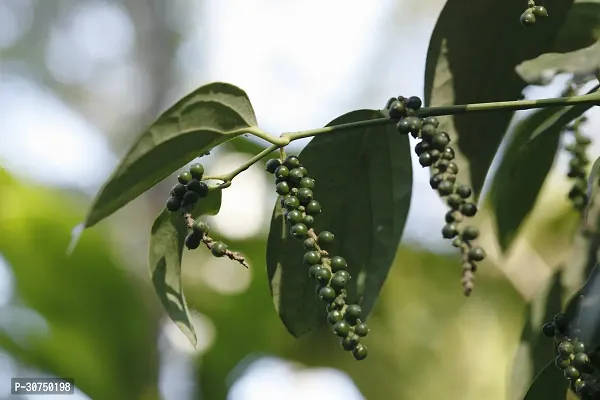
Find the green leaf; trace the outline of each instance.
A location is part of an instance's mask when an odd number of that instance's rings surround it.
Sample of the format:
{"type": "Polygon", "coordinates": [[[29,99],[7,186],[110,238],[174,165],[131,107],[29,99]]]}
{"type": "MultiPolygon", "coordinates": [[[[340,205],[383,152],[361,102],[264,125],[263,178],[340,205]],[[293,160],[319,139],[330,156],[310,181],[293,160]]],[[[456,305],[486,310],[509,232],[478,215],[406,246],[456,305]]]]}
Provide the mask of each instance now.
{"type": "Polygon", "coordinates": [[[587,190],[587,205],[585,209],[583,225],[586,232],[593,234],[600,235],[600,157],[595,160],[593,164],[588,177],[587,190]]]}
{"type": "Polygon", "coordinates": [[[503,251],[507,250],[516,236],[520,227],[527,216],[534,207],[539,193],[552,166],[558,149],[561,133],[564,126],[580,116],[592,106],[590,105],[580,105],[562,108],[548,108],[535,111],[517,123],[512,134],[507,140],[510,141],[504,153],[502,160],[494,177],[490,193],[490,199],[495,215],[499,243],[503,251]]]}
{"type": "MultiPolygon", "coordinates": [[[[398,134],[394,125],[361,128],[337,134],[315,136],[298,157],[316,182],[315,199],[321,203],[323,211],[316,219],[314,228],[317,233],[326,230],[333,232],[336,238],[329,254],[343,256],[348,263],[351,276],[348,301],[361,303],[365,317],[371,312],[392,263],[402,236],[410,204],[412,185],[412,168],[408,138],[398,134]]],[[[308,278],[308,269],[302,262],[304,252],[302,243],[291,237],[285,225],[279,199],[274,208],[267,246],[267,271],[274,303],[282,321],[290,332],[297,338],[324,323],[324,304],[316,297],[315,283],[308,278]]],[[[343,115],[330,122],[328,126],[384,117],[382,112],[373,110],[357,110],[343,115]]]]}
{"type": "Polygon", "coordinates": [[[549,53],[543,54],[533,59],[525,61],[517,66],[516,70],[523,80],[530,84],[537,85],[542,85],[550,82],[553,77],[562,73],[569,73],[579,75],[585,75],[592,74],[600,68],[600,40],[594,44],[586,48],[566,53],[549,53]]]}
{"type": "MultiPolygon", "coordinates": [[[[480,102],[492,102],[504,100],[515,100],[520,97],[525,84],[514,70],[515,65],[550,50],[572,4],[572,0],[549,0],[544,3],[551,14],[544,22],[536,25],[535,29],[526,29],[520,25],[518,19],[524,8],[523,0],[509,0],[501,2],[490,0],[470,2],[467,8],[463,0],[448,0],[439,17],[430,40],[426,63],[424,99],[427,106],[442,106],[480,102]]],[[[459,182],[471,185],[477,198],[480,194],[486,175],[511,119],[513,112],[483,112],[471,115],[458,115],[440,118],[440,130],[448,132],[452,139],[457,155],[456,160],[461,170],[457,177],[459,182]]]]}
{"type": "Polygon", "coordinates": [[[525,395],[524,400],[565,400],[569,381],[565,378],[561,370],[560,370],[554,365],[554,361],[550,361],[536,377],[525,395]]]}
{"type": "MultiPolygon", "coordinates": [[[[190,320],[189,310],[182,290],[181,273],[181,263],[185,240],[188,230],[182,215],[164,209],[158,216],[152,225],[149,249],[149,265],[152,281],[156,292],[168,315],[188,338],[195,347],[197,340],[195,332],[190,320]]],[[[192,214],[195,218],[201,215],[217,215],[221,205],[222,193],[221,189],[211,189],[207,197],[202,199],[196,206],[192,214]]]]}
{"type": "Polygon", "coordinates": [[[85,227],[90,227],[107,217],[149,189],[182,166],[216,146],[246,132],[246,128],[256,126],[257,122],[249,99],[245,92],[237,87],[226,83],[216,82],[201,87],[186,96],[165,112],[140,136],[97,195],[85,220],[85,227]]]}
{"type": "Polygon", "coordinates": [[[596,0],[591,0],[583,1],[577,0],[573,6],[568,12],[566,21],[560,30],[551,52],[563,53],[572,51],[590,46],[600,39],[600,1],[596,0]]]}

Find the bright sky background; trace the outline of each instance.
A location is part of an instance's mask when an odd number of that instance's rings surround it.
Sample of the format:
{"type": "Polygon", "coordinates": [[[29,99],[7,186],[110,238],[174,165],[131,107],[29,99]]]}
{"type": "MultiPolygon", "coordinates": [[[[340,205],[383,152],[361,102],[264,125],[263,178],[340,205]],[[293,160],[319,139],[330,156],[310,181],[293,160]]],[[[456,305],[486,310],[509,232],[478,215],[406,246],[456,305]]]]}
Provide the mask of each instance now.
{"type": "MultiPolygon", "coordinates": [[[[204,8],[185,8],[173,0],[172,21],[189,35],[178,51],[179,70],[186,78],[167,95],[173,100],[207,82],[217,80],[232,82],[246,90],[252,101],[261,127],[273,133],[318,127],[350,109],[382,107],[389,96],[402,94],[423,96],[422,79],[429,36],[442,4],[441,0],[432,1],[433,8],[404,20],[404,25],[393,31],[402,45],[395,46],[387,68],[372,73],[370,59],[376,55],[383,37],[389,30],[379,28],[390,20],[392,0],[369,2],[354,0],[303,1],[243,0],[209,0],[204,8]],[[356,92],[365,89],[359,83],[366,78],[370,80],[365,96],[357,99],[356,92]],[[195,26],[189,22],[198,19],[205,21],[195,26]]],[[[91,196],[117,163],[119,157],[111,152],[100,129],[31,78],[24,66],[0,62],[0,160],[13,171],[49,185],[79,188],[91,196]]],[[[131,20],[116,4],[98,2],[78,7],[69,20],[52,31],[48,38],[45,60],[51,74],[59,81],[92,84],[106,100],[128,98],[131,109],[119,110],[123,115],[144,105],[144,95],[128,89],[143,87],[146,76],[131,66],[128,54],[135,45],[131,20]],[[69,57],[63,54],[65,47],[69,48],[69,57]]],[[[363,399],[345,373],[325,369],[303,370],[277,359],[265,358],[253,364],[231,390],[229,400],[312,399],[363,399]]],[[[260,168],[252,168],[236,179],[235,185],[224,192],[222,212],[212,222],[222,232],[231,237],[252,235],[265,230],[274,197],[260,168]],[[245,201],[245,208],[239,206],[240,197],[245,201]],[[259,210],[246,214],[245,209],[259,210]]],[[[440,233],[445,210],[436,194],[430,189],[428,172],[415,163],[415,183],[412,208],[404,238],[434,248],[442,242],[440,233]]],[[[161,383],[166,399],[180,400],[189,397],[187,347],[181,344],[181,335],[169,321],[160,342],[165,365],[161,383]]],[[[31,19],[26,10],[31,0],[0,2],[0,47],[9,46],[21,36],[31,19]]],[[[242,156],[236,154],[207,162],[207,167],[216,173],[232,169],[242,156]]],[[[208,346],[211,335],[210,322],[198,318],[197,329],[208,346]]],[[[0,294],[10,290],[10,270],[0,267],[0,294]]],[[[556,95],[558,88],[530,90],[528,97],[556,95]]],[[[0,356],[0,369],[9,377],[14,368],[10,359],[0,356]]],[[[592,126],[597,126],[600,114],[594,110],[592,126]]],[[[408,0],[404,0],[408,13],[415,13],[408,0]]],[[[51,399],[83,399],[81,395],[51,399]]],[[[292,146],[298,151],[305,142],[292,146]]],[[[115,115],[114,124],[123,116],[115,115]]],[[[9,301],[0,296],[0,304],[9,301]]]]}

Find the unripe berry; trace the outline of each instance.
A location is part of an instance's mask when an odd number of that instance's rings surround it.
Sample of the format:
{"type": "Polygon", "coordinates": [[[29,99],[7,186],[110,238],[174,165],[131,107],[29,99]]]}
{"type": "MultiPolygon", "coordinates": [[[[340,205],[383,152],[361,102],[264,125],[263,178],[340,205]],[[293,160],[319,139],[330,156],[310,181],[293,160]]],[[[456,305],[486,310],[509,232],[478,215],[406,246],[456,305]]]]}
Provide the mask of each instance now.
{"type": "Polygon", "coordinates": [[[265,168],[268,173],[274,174],[277,168],[281,166],[282,165],[282,161],[280,159],[276,158],[275,158],[267,161],[265,168]]]}
{"type": "Polygon", "coordinates": [[[201,238],[209,232],[209,227],[205,222],[200,220],[196,220],[194,223],[192,228],[195,235],[201,238]]]}
{"type": "Polygon", "coordinates": [[[359,361],[364,359],[366,358],[368,354],[368,350],[366,346],[361,343],[360,343],[354,348],[353,353],[353,355],[355,359],[359,361]]]}
{"type": "Polygon", "coordinates": [[[195,163],[190,166],[190,173],[192,176],[192,178],[201,181],[204,174],[204,168],[202,164],[198,163],[195,163]]]}
{"type": "Polygon", "coordinates": [[[215,242],[211,248],[211,253],[216,257],[222,257],[226,255],[227,249],[227,245],[221,242],[215,242]]]}
{"type": "Polygon", "coordinates": [[[333,330],[336,335],[340,337],[347,337],[350,332],[350,326],[347,322],[343,321],[340,321],[333,325],[333,330]]]}
{"type": "Polygon", "coordinates": [[[309,251],[304,254],[303,261],[306,264],[311,266],[319,263],[321,259],[319,252],[315,251],[309,251]]]}
{"type": "Polygon", "coordinates": [[[336,293],[334,289],[330,286],[325,286],[319,290],[319,298],[324,301],[330,303],[328,302],[332,302],[336,298],[336,293]]]}
{"type": "Polygon", "coordinates": [[[178,179],[179,183],[183,184],[187,184],[190,180],[191,182],[192,177],[191,173],[187,171],[184,171],[178,175],[178,179]]]}
{"type": "Polygon", "coordinates": [[[295,156],[287,156],[285,160],[284,161],[284,165],[288,167],[290,169],[297,168],[301,166],[300,160],[295,156]]]}
{"type": "Polygon", "coordinates": [[[333,272],[338,272],[336,271],[345,270],[347,267],[347,263],[345,259],[339,256],[335,256],[331,258],[330,263],[331,268],[333,272]]]}
{"type": "Polygon", "coordinates": [[[367,336],[370,331],[370,330],[367,324],[363,322],[357,325],[356,326],[354,332],[359,336],[363,337],[367,336]]]}

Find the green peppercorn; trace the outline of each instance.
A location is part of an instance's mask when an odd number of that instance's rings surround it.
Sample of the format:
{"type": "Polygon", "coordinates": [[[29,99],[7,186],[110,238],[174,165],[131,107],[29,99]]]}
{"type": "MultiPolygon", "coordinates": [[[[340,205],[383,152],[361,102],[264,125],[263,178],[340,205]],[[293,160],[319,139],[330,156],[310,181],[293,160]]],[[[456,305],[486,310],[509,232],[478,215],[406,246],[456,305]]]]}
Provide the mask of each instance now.
{"type": "Polygon", "coordinates": [[[297,168],[302,172],[303,176],[306,176],[308,173],[308,169],[301,165],[297,168]]]}
{"type": "Polygon", "coordinates": [[[340,296],[337,296],[333,303],[336,308],[338,309],[342,309],[346,304],[345,300],[343,295],[338,295],[340,296]]]}
{"type": "Polygon", "coordinates": [[[321,211],[321,206],[319,202],[315,200],[311,200],[308,204],[305,205],[306,211],[305,209],[306,214],[311,215],[318,215],[321,211]]]}
{"type": "Polygon", "coordinates": [[[585,351],[585,344],[582,342],[578,341],[574,343],[573,344],[573,353],[575,354],[584,353],[585,351]]]}
{"type": "Polygon", "coordinates": [[[292,225],[303,222],[303,215],[300,211],[296,210],[291,210],[293,211],[289,211],[286,215],[286,220],[292,225]]]}
{"type": "Polygon", "coordinates": [[[461,237],[465,240],[468,241],[475,240],[479,235],[479,230],[475,227],[471,226],[467,226],[465,227],[464,227],[461,233],[461,237]]]}
{"type": "Polygon", "coordinates": [[[457,226],[453,223],[449,224],[446,224],[442,229],[442,234],[443,238],[448,239],[454,238],[458,233],[458,231],[457,226]]]}
{"type": "Polygon", "coordinates": [[[285,160],[284,161],[284,165],[290,169],[297,168],[301,166],[300,160],[295,156],[287,156],[285,160]]]}
{"type": "Polygon", "coordinates": [[[341,270],[334,273],[331,279],[330,285],[337,291],[339,291],[345,287],[350,279],[350,275],[347,271],[343,270],[341,270]]]}
{"type": "Polygon", "coordinates": [[[436,129],[439,125],[439,122],[437,118],[432,116],[424,118],[423,123],[425,125],[431,125],[435,127],[436,129]]]}
{"type": "Polygon", "coordinates": [[[301,188],[298,190],[298,194],[297,196],[301,204],[307,206],[313,199],[313,193],[311,189],[305,188],[301,188]]]}
{"type": "Polygon", "coordinates": [[[450,136],[445,132],[438,132],[433,136],[432,141],[432,146],[436,149],[443,151],[450,142],[450,136]]]}
{"type": "Polygon", "coordinates": [[[166,202],[166,209],[172,212],[178,211],[181,207],[181,200],[175,197],[169,197],[166,202]]]}
{"type": "Polygon", "coordinates": [[[436,127],[430,124],[423,124],[421,131],[421,138],[423,139],[423,143],[425,143],[430,147],[431,147],[431,143],[433,138],[436,133],[436,127]]]}
{"type": "Polygon", "coordinates": [[[324,284],[327,284],[331,278],[332,274],[330,270],[324,267],[320,269],[315,273],[315,277],[320,283],[324,284]]]}
{"type": "Polygon", "coordinates": [[[347,264],[346,260],[342,257],[338,256],[335,256],[330,259],[330,264],[331,268],[334,273],[338,271],[347,269],[347,264]]]}
{"type": "Polygon", "coordinates": [[[419,156],[419,162],[422,167],[428,167],[432,165],[433,163],[433,161],[429,153],[430,152],[425,152],[419,156]]]}
{"type": "Polygon", "coordinates": [[[461,198],[466,199],[470,197],[472,193],[472,192],[471,188],[466,185],[458,185],[456,189],[456,192],[461,198]]]}
{"type": "Polygon", "coordinates": [[[321,259],[321,257],[318,251],[309,251],[304,254],[303,261],[306,264],[311,266],[319,263],[321,259]]]}
{"type": "Polygon", "coordinates": [[[333,330],[336,335],[340,337],[345,337],[349,335],[350,331],[350,326],[347,322],[343,321],[339,321],[333,325],[333,330]]]}
{"type": "Polygon", "coordinates": [[[289,175],[290,170],[285,165],[281,165],[276,169],[274,173],[276,178],[282,180],[286,180],[289,175]]]}
{"type": "Polygon", "coordinates": [[[360,343],[353,349],[353,355],[355,359],[359,361],[364,359],[366,358],[368,354],[368,350],[366,346],[364,344],[360,343]]]}
{"type": "Polygon", "coordinates": [[[590,363],[590,359],[588,355],[584,353],[579,353],[574,355],[574,357],[572,361],[572,365],[576,368],[581,371],[586,371],[590,363]]]}
{"type": "Polygon", "coordinates": [[[330,325],[333,325],[338,322],[342,320],[343,316],[343,314],[341,311],[337,310],[333,310],[329,312],[327,316],[327,320],[330,325]]]}
{"type": "Polygon", "coordinates": [[[182,199],[185,194],[187,191],[186,185],[179,183],[173,187],[171,192],[172,196],[182,199]]]}
{"type": "Polygon", "coordinates": [[[447,180],[443,180],[438,186],[437,190],[439,195],[442,196],[446,196],[452,193],[454,189],[454,184],[451,182],[447,180]]]}
{"type": "Polygon", "coordinates": [[[583,397],[583,396],[587,395],[590,391],[590,387],[589,383],[584,380],[580,380],[582,379],[580,378],[575,381],[575,393],[583,397]]]}
{"type": "Polygon", "coordinates": [[[571,366],[567,366],[564,371],[564,375],[567,379],[572,380],[574,380],[580,377],[580,371],[576,368],[570,365],[571,366]]]}
{"type": "Polygon", "coordinates": [[[204,166],[199,163],[195,163],[190,166],[190,173],[192,176],[192,178],[201,181],[204,174],[204,166]]]}
{"type": "Polygon", "coordinates": [[[464,245],[464,241],[460,238],[456,237],[452,242],[452,246],[456,248],[459,248],[463,246],[464,245]]]}
{"type": "Polygon", "coordinates": [[[185,172],[181,172],[178,176],[178,182],[185,185],[185,184],[189,183],[192,179],[192,176],[190,172],[184,171],[185,172]]]}
{"type": "Polygon", "coordinates": [[[287,181],[295,185],[298,185],[303,178],[304,178],[304,174],[302,172],[300,168],[296,168],[289,170],[287,181]]]}
{"type": "Polygon", "coordinates": [[[199,236],[197,237],[201,238],[209,232],[209,227],[205,222],[200,220],[196,220],[193,225],[192,228],[194,235],[199,236]]]}
{"type": "Polygon", "coordinates": [[[305,249],[308,250],[312,250],[316,248],[316,244],[314,240],[312,238],[308,238],[304,240],[303,244],[305,249]]]}
{"type": "Polygon", "coordinates": [[[305,177],[301,179],[299,183],[299,188],[303,188],[312,189],[315,187],[315,181],[313,178],[307,177],[305,177]]]}
{"type": "Polygon", "coordinates": [[[457,214],[455,211],[451,210],[446,213],[445,218],[446,223],[460,222],[461,221],[460,214],[457,214]]]}
{"type": "Polygon", "coordinates": [[[305,239],[308,234],[308,230],[307,226],[302,223],[298,223],[294,225],[293,225],[291,229],[291,235],[297,239],[305,239]]]}
{"type": "Polygon", "coordinates": [[[418,157],[419,156],[425,153],[430,148],[430,144],[424,141],[420,141],[422,142],[418,142],[415,146],[415,153],[418,157]]]}
{"type": "Polygon", "coordinates": [[[189,250],[193,250],[199,247],[201,241],[199,237],[195,235],[191,234],[186,236],[185,240],[185,244],[186,246],[189,250]]]}
{"type": "Polygon", "coordinates": [[[454,193],[449,195],[448,196],[446,201],[448,206],[453,210],[458,210],[463,203],[464,203],[464,200],[457,194],[454,193]]]}
{"type": "Polygon", "coordinates": [[[563,356],[568,356],[572,354],[573,352],[573,346],[571,342],[567,340],[565,340],[559,344],[557,349],[559,354],[563,356]]]}
{"type": "Polygon", "coordinates": [[[228,249],[227,245],[221,242],[216,242],[212,245],[211,249],[211,253],[216,257],[222,257],[226,255],[228,249]]]}
{"type": "Polygon", "coordinates": [[[330,286],[324,286],[319,292],[319,298],[324,301],[329,303],[333,301],[336,297],[336,293],[334,289],[330,286]]]}
{"type": "Polygon", "coordinates": [[[405,107],[403,102],[397,100],[393,102],[392,103],[389,108],[389,115],[391,119],[398,119],[402,118],[406,116],[406,107],[405,107]]]}
{"type": "Polygon", "coordinates": [[[343,349],[347,351],[351,351],[358,345],[360,341],[360,337],[354,333],[350,332],[348,336],[345,337],[340,340],[340,343],[343,349]]]}
{"type": "Polygon", "coordinates": [[[435,174],[433,175],[432,175],[429,182],[432,189],[434,189],[434,190],[438,188],[440,183],[443,181],[443,175],[441,174],[435,174]]]}
{"type": "Polygon", "coordinates": [[[317,273],[320,269],[324,268],[322,265],[318,264],[314,265],[312,265],[309,269],[309,277],[312,278],[316,279],[317,275],[317,273]]]}
{"type": "Polygon", "coordinates": [[[401,118],[396,125],[397,129],[397,131],[401,134],[405,135],[410,133],[411,131],[411,126],[410,122],[411,121],[406,118],[401,118]]]}
{"type": "Polygon", "coordinates": [[[566,358],[561,356],[557,356],[555,359],[555,366],[560,369],[564,369],[568,367],[569,366],[571,362],[569,358],[566,358]]]}
{"type": "Polygon", "coordinates": [[[462,214],[467,217],[471,217],[475,215],[477,212],[477,207],[472,203],[468,202],[462,204],[459,209],[462,214]]]}
{"type": "Polygon", "coordinates": [[[538,5],[539,6],[534,6],[531,10],[532,13],[535,17],[544,18],[548,17],[548,13],[546,8],[544,6],[538,5]]]}
{"type": "Polygon", "coordinates": [[[367,336],[370,331],[370,329],[366,323],[363,322],[357,325],[356,324],[354,331],[358,336],[363,337],[367,336]]]}
{"type": "Polygon", "coordinates": [[[525,27],[529,27],[534,25],[536,21],[536,17],[535,16],[531,11],[527,10],[521,14],[520,19],[520,23],[525,27]]]}
{"type": "Polygon", "coordinates": [[[435,149],[430,149],[428,152],[433,162],[435,163],[439,160],[441,156],[441,152],[439,150],[435,149]]]}
{"type": "Polygon", "coordinates": [[[282,165],[282,161],[278,158],[274,158],[267,161],[266,166],[266,171],[269,173],[274,174],[278,167],[280,167],[282,165]]]}
{"type": "Polygon", "coordinates": [[[348,322],[354,325],[359,318],[360,318],[362,311],[361,307],[360,306],[356,304],[352,304],[347,307],[345,312],[344,317],[348,322]]]}
{"type": "Polygon", "coordinates": [[[485,251],[480,247],[476,246],[469,249],[468,253],[468,257],[469,261],[476,262],[482,261],[485,259],[486,255],[485,251]]]}
{"type": "Polygon", "coordinates": [[[324,246],[331,244],[334,240],[334,234],[328,231],[323,231],[319,233],[317,241],[318,241],[319,245],[324,246]]]}
{"type": "Polygon", "coordinates": [[[304,223],[309,229],[313,225],[315,220],[313,216],[309,215],[304,215],[302,223],[304,223]]]}
{"type": "Polygon", "coordinates": [[[442,151],[441,158],[445,160],[451,161],[455,158],[455,154],[454,150],[451,147],[447,147],[442,151]]]}

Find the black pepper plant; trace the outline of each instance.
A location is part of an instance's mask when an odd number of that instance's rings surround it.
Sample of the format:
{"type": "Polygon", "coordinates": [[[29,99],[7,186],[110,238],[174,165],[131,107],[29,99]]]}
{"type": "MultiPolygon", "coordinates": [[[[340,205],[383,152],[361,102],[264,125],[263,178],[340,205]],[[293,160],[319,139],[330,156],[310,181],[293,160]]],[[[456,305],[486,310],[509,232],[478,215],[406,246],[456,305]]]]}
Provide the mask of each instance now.
{"type": "MultiPolygon", "coordinates": [[[[522,339],[536,349],[530,378],[536,377],[524,398],[531,400],[565,399],[568,391],[582,399],[600,399],[600,295],[595,269],[600,244],[600,160],[590,167],[592,135],[585,134],[586,111],[600,104],[599,86],[600,46],[596,33],[600,27],[600,6],[569,0],[547,0],[542,4],[522,0],[470,2],[447,0],[430,39],[425,69],[424,98],[409,94],[390,98],[383,108],[354,110],[339,116],[321,128],[273,135],[260,128],[247,93],[230,83],[216,82],[200,87],[178,101],[142,133],[96,196],[83,225],[90,228],[179,170],[163,209],[152,225],[148,262],[153,285],[167,312],[194,345],[197,341],[181,286],[181,261],[185,250],[204,248],[214,257],[226,257],[247,267],[261,268],[264,262],[276,311],[289,332],[297,337],[324,326],[339,338],[340,347],[358,360],[367,359],[370,328],[367,323],[401,242],[409,207],[421,207],[412,197],[413,161],[430,172],[429,184],[447,210],[437,236],[456,249],[457,279],[467,297],[473,292],[476,270],[491,267],[486,260],[495,239],[502,253],[507,253],[532,209],[558,153],[564,149],[570,157],[565,177],[573,186],[564,196],[569,199],[579,221],[572,258],[565,260],[553,280],[552,290],[544,299],[548,323],[528,321],[522,339]],[[238,175],[259,162],[272,181],[276,196],[264,260],[248,260],[211,231],[205,216],[219,213],[222,191],[231,186],[238,175]],[[228,174],[210,175],[196,158],[243,135],[261,139],[270,145],[228,174]],[[522,93],[527,86],[548,84],[559,72],[573,76],[560,97],[524,100],[522,93]],[[559,275],[568,268],[589,279],[575,294],[568,292],[559,275]],[[299,154],[287,154],[288,144],[303,138],[313,138],[299,154]],[[495,229],[484,228],[478,216],[480,209],[495,218],[495,229]],[[574,295],[564,308],[561,295],[574,295]],[[493,160],[499,160],[496,172],[489,172],[493,160]],[[484,183],[490,188],[483,196],[484,183]]],[[[406,78],[400,76],[394,91],[401,89],[406,78]]]]}

